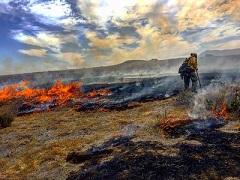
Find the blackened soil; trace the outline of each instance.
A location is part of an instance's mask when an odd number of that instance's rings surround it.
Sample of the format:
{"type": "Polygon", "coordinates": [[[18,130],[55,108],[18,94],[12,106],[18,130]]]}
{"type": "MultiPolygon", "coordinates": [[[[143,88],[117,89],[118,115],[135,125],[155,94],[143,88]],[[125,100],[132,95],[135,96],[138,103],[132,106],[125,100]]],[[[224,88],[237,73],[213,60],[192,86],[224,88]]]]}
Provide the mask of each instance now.
{"type": "MultiPolygon", "coordinates": [[[[181,133],[188,141],[180,142],[173,145],[165,145],[155,141],[142,141],[134,142],[131,137],[120,137],[111,139],[98,147],[94,147],[83,153],[70,153],[67,160],[72,163],[83,163],[83,168],[77,172],[73,172],[69,175],[68,180],[79,179],[223,179],[229,177],[240,178],[240,133],[229,133],[218,130],[220,123],[213,124],[204,130],[200,128],[198,132],[196,128],[192,133],[186,133],[190,127],[194,129],[196,123],[194,124],[189,124],[183,127],[178,127],[182,130],[176,129],[177,134],[181,133]],[[162,153],[170,150],[171,149],[177,149],[178,153],[174,154],[162,153]],[[109,157],[113,157],[108,160],[103,161],[103,159],[109,157]],[[196,143],[185,143],[187,142],[198,142],[196,143]]],[[[197,128],[199,128],[197,123],[197,128]]]]}

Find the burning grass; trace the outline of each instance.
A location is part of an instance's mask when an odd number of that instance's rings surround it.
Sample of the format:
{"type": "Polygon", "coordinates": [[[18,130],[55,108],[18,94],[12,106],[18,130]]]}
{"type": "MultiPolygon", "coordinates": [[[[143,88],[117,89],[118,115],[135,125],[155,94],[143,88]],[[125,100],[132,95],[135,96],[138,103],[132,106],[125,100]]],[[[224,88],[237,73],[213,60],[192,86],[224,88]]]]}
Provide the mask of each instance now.
{"type": "Polygon", "coordinates": [[[231,113],[240,115],[240,86],[238,85],[233,85],[229,86],[225,86],[219,89],[217,92],[211,93],[207,96],[206,101],[205,103],[208,110],[210,110],[215,117],[220,118],[229,119],[231,115],[231,113]]]}
{"type": "Polygon", "coordinates": [[[189,123],[191,121],[188,116],[186,112],[185,107],[181,106],[176,108],[175,108],[169,111],[164,112],[164,115],[157,118],[156,128],[160,128],[162,130],[166,132],[172,129],[181,125],[183,125],[189,123]]]}
{"type": "Polygon", "coordinates": [[[81,92],[82,82],[74,82],[66,84],[59,80],[57,80],[55,84],[54,84],[49,88],[37,88],[31,87],[30,82],[24,81],[17,84],[11,84],[3,86],[0,90],[0,101],[2,104],[10,102],[22,102],[22,104],[19,108],[20,111],[27,112],[38,112],[43,110],[47,110],[53,107],[58,106],[66,106],[72,103],[84,100],[86,101],[93,98],[110,95],[111,93],[109,90],[105,89],[96,90],[86,93],[81,92]]]}
{"type": "Polygon", "coordinates": [[[213,118],[221,118],[226,120],[230,120],[231,119],[235,116],[239,117],[240,113],[240,92],[240,85],[236,83],[228,83],[224,84],[212,84],[199,91],[194,97],[193,102],[193,106],[192,106],[190,111],[189,112],[189,116],[195,119],[200,118],[200,119],[213,118]]]}

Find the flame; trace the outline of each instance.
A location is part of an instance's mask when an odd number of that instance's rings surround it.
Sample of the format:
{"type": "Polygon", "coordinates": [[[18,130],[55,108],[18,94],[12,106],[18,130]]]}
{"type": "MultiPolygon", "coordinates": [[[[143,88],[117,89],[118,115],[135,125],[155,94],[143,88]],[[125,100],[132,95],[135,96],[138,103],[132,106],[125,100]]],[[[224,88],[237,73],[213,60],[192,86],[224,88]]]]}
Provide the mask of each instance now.
{"type": "Polygon", "coordinates": [[[227,105],[224,101],[220,106],[219,110],[217,107],[213,107],[212,111],[215,116],[217,117],[221,117],[225,119],[227,119],[229,116],[227,105]]]}
{"type": "Polygon", "coordinates": [[[87,93],[87,94],[82,93],[81,90],[82,83],[80,82],[75,82],[67,84],[64,84],[61,80],[57,80],[55,84],[51,87],[46,89],[34,88],[29,87],[30,85],[31,84],[27,81],[23,81],[18,84],[13,84],[7,85],[1,88],[0,91],[0,102],[13,101],[11,100],[21,99],[27,102],[35,103],[36,104],[53,103],[57,105],[64,105],[68,102],[72,100],[77,99],[84,97],[93,98],[99,96],[106,96],[112,93],[108,90],[99,90],[87,93]]]}

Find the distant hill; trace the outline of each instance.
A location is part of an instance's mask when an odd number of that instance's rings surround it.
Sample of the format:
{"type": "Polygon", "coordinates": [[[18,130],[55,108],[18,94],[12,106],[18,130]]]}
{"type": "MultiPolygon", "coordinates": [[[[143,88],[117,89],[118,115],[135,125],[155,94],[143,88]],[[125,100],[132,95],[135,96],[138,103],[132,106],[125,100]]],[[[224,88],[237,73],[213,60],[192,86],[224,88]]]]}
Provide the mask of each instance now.
{"type": "MultiPolygon", "coordinates": [[[[11,82],[18,82],[22,80],[27,80],[32,81],[39,85],[53,82],[54,80],[61,79],[64,81],[68,81],[81,80],[86,83],[103,83],[110,82],[108,83],[123,81],[129,81],[135,78],[156,77],[172,74],[178,74],[178,69],[182,62],[183,62],[184,58],[174,58],[176,59],[159,60],[155,59],[151,60],[128,60],[123,63],[115,65],[109,66],[89,68],[57,71],[45,72],[32,73],[16,75],[12,75],[0,76],[0,83],[11,82]]],[[[207,72],[228,70],[232,70],[232,69],[240,71],[240,49],[234,49],[230,50],[214,50],[203,52],[199,57],[199,73],[207,72]]]]}
{"type": "Polygon", "coordinates": [[[212,55],[213,56],[223,56],[236,55],[240,55],[240,47],[239,49],[235,49],[221,50],[212,50],[206,51],[200,54],[201,57],[212,55]]]}

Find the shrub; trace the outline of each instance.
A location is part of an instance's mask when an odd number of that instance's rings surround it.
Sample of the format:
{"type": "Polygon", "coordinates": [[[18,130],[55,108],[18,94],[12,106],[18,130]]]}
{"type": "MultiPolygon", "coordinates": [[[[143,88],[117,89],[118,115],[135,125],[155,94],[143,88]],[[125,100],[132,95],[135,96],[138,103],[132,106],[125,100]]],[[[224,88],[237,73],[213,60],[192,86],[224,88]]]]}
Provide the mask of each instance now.
{"type": "Polygon", "coordinates": [[[230,112],[240,113],[240,92],[238,89],[234,94],[233,92],[233,96],[232,99],[230,103],[230,107],[229,108],[230,112]]]}
{"type": "Polygon", "coordinates": [[[14,115],[11,113],[7,113],[9,112],[1,114],[0,115],[0,126],[3,128],[10,127],[12,122],[14,119],[14,115]]]}
{"type": "Polygon", "coordinates": [[[11,124],[13,121],[16,115],[17,103],[10,103],[8,104],[2,105],[0,108],[0,127],[4,128],[12,126],[11,125],[11,124]]]}

